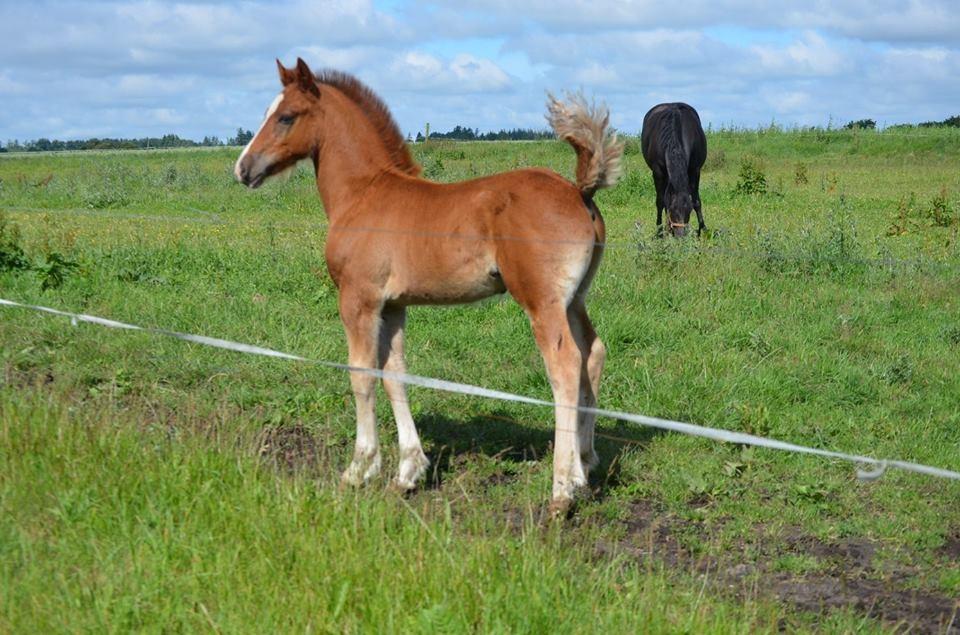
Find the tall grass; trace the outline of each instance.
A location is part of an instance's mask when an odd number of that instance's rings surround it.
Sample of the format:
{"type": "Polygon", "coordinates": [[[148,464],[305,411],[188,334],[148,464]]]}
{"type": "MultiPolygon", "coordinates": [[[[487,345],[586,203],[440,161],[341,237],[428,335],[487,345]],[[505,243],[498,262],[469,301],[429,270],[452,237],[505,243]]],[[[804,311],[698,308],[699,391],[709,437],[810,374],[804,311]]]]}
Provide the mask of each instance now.
{"type": "Polygon", "coordinates": [[[658,568],[640,570],[624,561],[595,561],[588,548],[555,529],[544,533],[528,518],[512,528],[471,510],[455,515],[449,503],[435,499],[412,503],[377,492],[343,493],[305,476],[282,476],[245,452],[236,452],[235,439],[199,439],[187,434],[140,427],[113,414],[88,410],[76,418],[39,397],[11,400],[0,401],[0,458],[4,466],[0,485],[0,584],[5,590],[0,603],[0,627],[11,632],[215,631],[220,632],[581,632],[588,630],[671,632],[682,629],[736,631],[775,628],[776,610],[749,602],[741,606],[701,602],[695,585],[677,584],[658,568]]]}
{"type": "MultiPolygon", "coordinates": [[[[494,631],[595,630],[672,632],[798,629],[868,630],[882,628],[856,611],[810,616],[768,595],[773,575],[853,575],[842,562],[802,552],[797,545],[867,540],[876,555],[854,574],[879,586],[955,596],[960,589],[960,565],[948,554],[960,528],[957,485],[892,472],[876,483],[858,484],[848,466],[765,451],[753,451],[601,421],[596,494],[563,529],[539,526],[550,488],[551,411],[411,389],[411,407],[433,464],[424,490],[403,501],[383,492],[383,482],[358,493],[339,492],[336,477],[349,459],[355,428],[348,380],[334,371],[216,351],[142,334],[114,332],[2,308],[0,329],[0,631],[494,631]],[[672,559],[654,528],[637,529],[636,506],[655,508],[687,561],[672,559]],[[725,572],[742,565],[755,573],[732,582],[725,572]]],[[[639,152],[630,152],[622,185],[597,195],[611,241],[589,300],[591,315],[610,352],[600,400],[605,406],[761,434],[817,447],[918,461],[956,469],[960,448],[957,224],[960,152],[949,131],[931,131],[931,140],[873,132],[832,131],[825,139],[776,131],[710,134],[713,162],[700,188],[711,237],[681,241],[654,239],[653,187],[639,152]],[[741,159],[758,156],[767,193],[737,191],[741,159]]],[[[2,252],[23,265],[0,267],[0,296],[152,326],[213,335],[339,362],[347,357],[333,286],[323,267],[325,220],[309,169],[252,193],[233,183],[230,169],[236,150],[207,150],[0,157],[2,252]],[[45,284],[54,253],[77,267],[61,267],[56,284],[45,284]]],[[[522,310],[506,299],[469,306],[411,310],[407,346],[410,371],[549,399],[549,385],[522,310]]],[[[417,144],[413,153],[445,182],[523,166],[547,166],[571,176],[574,154],[560,142],[417,144]]],[[[388,475],[397,461],[389,407],[382,397],[378,405],[388,475]]]]}

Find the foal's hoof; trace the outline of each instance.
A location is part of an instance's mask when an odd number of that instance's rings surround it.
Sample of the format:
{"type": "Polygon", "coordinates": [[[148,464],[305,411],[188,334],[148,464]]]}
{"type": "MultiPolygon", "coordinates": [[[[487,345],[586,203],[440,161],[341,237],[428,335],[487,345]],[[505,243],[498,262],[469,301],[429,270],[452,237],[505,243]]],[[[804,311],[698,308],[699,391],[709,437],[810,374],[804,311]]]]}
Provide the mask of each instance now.
{"type": "Polygon", "coordinates": [[[402,483],[396,478],[390,480],[386,488],[386,492],[387,494],[405,498],[412,495],[415,491],[415,486],[408,486],[408,484],[402,483]]]}
{"type": "Polygon", "coordinates": [[[355,458],[341,476],[341,488],[357,488],[365,485],[379,474],[381,467],[381,459],[379,453],[371,457],[359,459],[355,458]]]}
{"type": "Polygon", "coordinates": [[[397,477],[393,482],[394,486],[398,489],[408,491],[416,488],[418,483],[426,471],[429,465],[429,461],[421,449],[418,447],[401,453],[401,459],[397,477]]]}
{"type": "Polygon", "coordinates": [[[570,498],[553,498],[548,507],[548,519],[552,522],[557,522],[566,520],[571,516],[574,509],[574,499],[570,498]]]}
{"type": "Polygon", "coordinates": [[[585,474],[588,474],[599,465],[600,459],[596,451],[592,450],[588,453],[581,455],[581,461],[585,474]]]}

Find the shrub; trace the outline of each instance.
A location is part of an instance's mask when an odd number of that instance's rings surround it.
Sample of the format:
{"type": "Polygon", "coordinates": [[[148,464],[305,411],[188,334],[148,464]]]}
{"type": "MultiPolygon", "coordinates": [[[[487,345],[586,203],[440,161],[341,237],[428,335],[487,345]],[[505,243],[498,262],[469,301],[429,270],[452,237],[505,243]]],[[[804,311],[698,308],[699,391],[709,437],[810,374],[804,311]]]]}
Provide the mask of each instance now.
{"type": "Polygon", "coordinates": [[[9,223],[2,210],[0,210],[0,271],[22,270],[26,270],[31,268],[30,264],[26,257],[20,242],[21,239],[19,229],[16,225],[9,223]]]}
{"type": "Polygon", "coordinates": [[[41,291],[58,288],[62,286],[68,275],[79,268],[79,264],[66,258],[57,252],[51,252],[46,255],[44,262],[35,268],[41,279],[41,291]]]}
{"type": "Polygon", "coordinates": [[[736,194],[765,194],[768,190],[766,178],[761,160],[757,157],[752,157],[748,156],[741,159],[739,175],[738,181],[734,190],[736,194]]]}
{"type": "Polygon", "coordinates": [[[910,195],[902,197],[898,202],[897,210],[886,231],[886,236],[899,236],[907,234],[914,228],[915,224],[912,218],[915,214],[915,195],[911,192],[910,195]]]}
{"type": "Polygon", "coordinates": [[[440,178],[444,171],[444,165],[440,156],[434,156],[426,165],[423,171],[423,176],[428,179],[432,180],[436,180],[440,178]]]}
{"type": "Polygon", "coordinates": [[[934,225],[940,227],[949,227],[953,225],[957,222],[956,216],[949,202],[945,186],[938,194],[934,196],[931,202],[931,207],[929,211],[929,216],[934,225]]]}
{"type": "Polygon", "coordinates": [[[807,171],[807,165],[802,162],[798,162],[795,167],[795,185],[806,185],[809,181],[807,171]]]}

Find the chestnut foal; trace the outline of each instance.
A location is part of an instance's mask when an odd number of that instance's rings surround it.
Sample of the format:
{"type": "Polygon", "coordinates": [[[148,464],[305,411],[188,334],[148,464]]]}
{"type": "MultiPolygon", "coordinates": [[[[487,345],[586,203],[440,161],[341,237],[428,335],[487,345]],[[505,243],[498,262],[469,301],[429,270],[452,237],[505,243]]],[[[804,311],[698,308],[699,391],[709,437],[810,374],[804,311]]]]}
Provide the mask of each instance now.
{"type": "MultiPolygon", "coordinates": [[[[594,108],[578,95],[563,103],[550,95],[548,120],[557,134],[572,145],[577,155],[576,185],[547,169],[521,169],[449,185],[424,180],[385,104],[368,88],[350,75],[330,70],[315,75],[300,58],[291,70],[277,63],[283,89],[270,106],[261,127],[239,157],[234,170],[238,180],[252,189],[306,157],[313,161],[318,189],[330,224],[325,250],[328,270],[339,291],[339,309],[349,346],[349,365],[404,374],[403,339],[406,309],[408,305],[464,303],[509,291],[527,314],[548,372],[556,408],[552,511],[565,511],[597,462],[594,446],[594,418],[570,407],[595,405],[606,350],[587,317],[585,298],[602,256],[605,224],[591,197],[597,189],[613,185],[619,177],[622,146],[609,131],[606,107],[594,108]]],[[[361,485],[378,474],[381,462],[374,408],[376,377],[353,371],[350,379],[356,402],[358,428],[354,456],[341,478],[345,484],[361,485]]],[[[395,485],[403,489],[414,488],[428,466],[409,408],[403,382],[383,380],[398,427],[400,463],[395,485]]]]}

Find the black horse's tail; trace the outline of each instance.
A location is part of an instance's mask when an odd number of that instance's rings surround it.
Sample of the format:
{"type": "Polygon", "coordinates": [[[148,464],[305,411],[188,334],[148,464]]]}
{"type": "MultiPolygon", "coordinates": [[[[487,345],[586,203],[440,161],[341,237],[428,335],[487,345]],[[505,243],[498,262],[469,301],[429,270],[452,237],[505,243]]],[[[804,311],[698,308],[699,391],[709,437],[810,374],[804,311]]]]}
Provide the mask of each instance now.
{"type": "Polygon", "coordinates": [[[625,144],[618,140],[616,133],[609,131],[609,112],[605,105],[598,106],[587,102],[582,93],[568,95],[564,103],[548,93],[548,112],[547,119],[557,136],[571,144],[577,154],[576,185],[584,197],[590,198],[596,190],[616,184],[622,173],[621,161],[625,144]]]}

